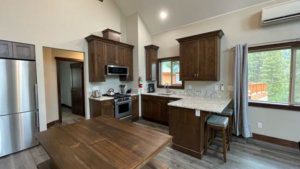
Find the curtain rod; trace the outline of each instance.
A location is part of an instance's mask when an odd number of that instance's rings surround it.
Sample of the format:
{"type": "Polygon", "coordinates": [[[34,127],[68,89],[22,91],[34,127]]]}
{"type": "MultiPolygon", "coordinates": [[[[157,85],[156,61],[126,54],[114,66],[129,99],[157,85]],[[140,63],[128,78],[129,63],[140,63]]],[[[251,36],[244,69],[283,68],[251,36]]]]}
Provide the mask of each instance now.
{"type": "Polygon", "coordinates": [[[279,41],[267,42],[256,44],[251,44],[247,46],[249,47],[253,47],[266,45],[270,45],[280,43],[284,43],[293,42],[300,41],[300,38],[296,38],[296,39],[283,40],[279,41]]]}

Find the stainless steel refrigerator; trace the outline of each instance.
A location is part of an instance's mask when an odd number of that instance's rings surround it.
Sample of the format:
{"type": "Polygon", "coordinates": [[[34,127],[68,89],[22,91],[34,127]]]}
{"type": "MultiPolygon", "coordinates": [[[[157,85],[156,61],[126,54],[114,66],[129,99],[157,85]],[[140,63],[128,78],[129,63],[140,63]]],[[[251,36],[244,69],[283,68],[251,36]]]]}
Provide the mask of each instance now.
{"type": "Polygon", "coordinates": [[[12,60],[6,59],[0,59],[0,157],[16,152],[29,148],[38,144],[38,142],[35,137],[36,134],[39,130],[38,110],[37,87],[36,69],[36,65],[35,61],[12,60]]]}

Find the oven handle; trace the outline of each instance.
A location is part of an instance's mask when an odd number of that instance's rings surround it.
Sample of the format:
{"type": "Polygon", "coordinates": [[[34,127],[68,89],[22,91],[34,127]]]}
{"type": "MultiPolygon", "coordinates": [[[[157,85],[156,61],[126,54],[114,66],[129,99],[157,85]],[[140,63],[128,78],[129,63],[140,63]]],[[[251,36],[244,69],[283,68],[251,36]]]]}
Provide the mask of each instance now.
{"type": "Polygon", "coordinates": [[[132,103],[131,99],[130,101],[117,102],[114,104],[119,105],[130,103],[132,103]]]}

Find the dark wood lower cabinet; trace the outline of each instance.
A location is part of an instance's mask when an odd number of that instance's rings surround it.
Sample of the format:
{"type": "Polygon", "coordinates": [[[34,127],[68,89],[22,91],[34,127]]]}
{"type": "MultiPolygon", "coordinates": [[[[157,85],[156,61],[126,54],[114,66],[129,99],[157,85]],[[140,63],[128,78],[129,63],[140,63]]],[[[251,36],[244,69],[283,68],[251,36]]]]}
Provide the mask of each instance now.
{"type": "Polygon", "coordinates": [[[90,100],[90,114],[91,118],[102,116],[114,118],[115,117],[114,110],[114,100],[99,101],[91,99],[90,100]]]}
{"type": "Polygon", "coordinates": [[[169,121],[168,104],[170,101],[179,100],[175,98],[164,97],[156,96],[142,95],[142,116],[143,118],[151,120],[165,124],[168,124],[169,121]]]}
{"type": "Polygon", "coordinates": [[[200,117],[196,116],[195,114],[195,110],[175,107],[168,106],[169,114],[169,134],[173,136],[173,143],[172,147],[177,150],[196,157],[199,158],[203,157],[202,156],[202,152],[204,151],[204,143],[205,122],[209,114],[209,113],[201,111],[201,113],[200,117]]]}
{"type": "Polygon", "coordinates": [[[132,96],[132,120],[134,121],[139,119],[139,96],[132,96]]]}

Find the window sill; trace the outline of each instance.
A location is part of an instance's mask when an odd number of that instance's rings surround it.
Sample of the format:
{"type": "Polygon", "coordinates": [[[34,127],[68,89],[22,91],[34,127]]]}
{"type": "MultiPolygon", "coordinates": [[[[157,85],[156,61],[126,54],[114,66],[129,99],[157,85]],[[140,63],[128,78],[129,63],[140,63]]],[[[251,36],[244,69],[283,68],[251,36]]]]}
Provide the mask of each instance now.
{"type": "Polygon", "coordinates": [[[300,111],[300,105],[285,104],[277,103],[266,103],[251,101],[249,101],[248,104],[248,106],[259,107],[274,109],[286,110],[295,111],[300,111]]]}

